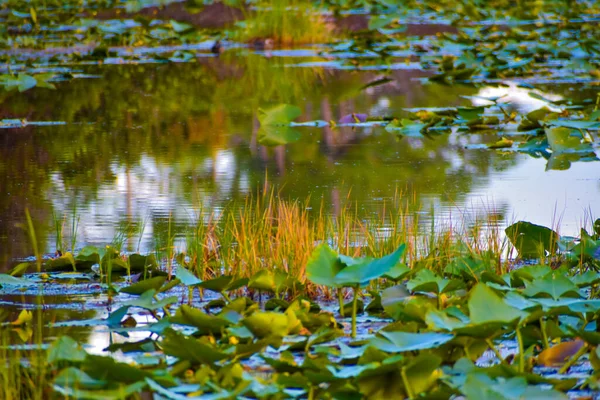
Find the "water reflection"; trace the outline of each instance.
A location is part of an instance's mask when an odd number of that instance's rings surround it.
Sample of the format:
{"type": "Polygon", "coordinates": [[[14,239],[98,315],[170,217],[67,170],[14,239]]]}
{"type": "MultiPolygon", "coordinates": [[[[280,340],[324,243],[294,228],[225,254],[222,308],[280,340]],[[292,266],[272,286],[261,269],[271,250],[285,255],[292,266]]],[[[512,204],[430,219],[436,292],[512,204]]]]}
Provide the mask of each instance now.
{"type": "MultiPolygon", "coordinates": [[[[497,141],[495,133],[476,134],[450,133],[429,139],[399,138],[378,127],[302,128],[302,138],[298,143],[269,149],[257,143],[258,122],[256,116],[258,108],[281,103],[297,104],[303,111],[302,121],[318,120],[335,121],[355,111],[373,116],[403,116],[406,107],[471,105],[471,101],[460,96],[507,96],[501,100],[522,112],[538,107],[538,101],[514,85],[503,89],[425,85],[416,79],[424,74],[418,70],[398,70],[390,72],[391,83],[363,89],[364,85],[383,77],[377,72],[335,71],[322,68],[292,68],[293,60],[232,53],[216,58],[201,58],[192,64],[103,66],[81,68],[88,74],[103,75],[101,79],[78,80],[60,84],[56,92],[37,88],[24,93],[1,93],[4,106],[1,117],[46,121],[57,120],[68,122],[63,126],[31,126],[0,131],[0,210],[0,265],[6,265],[10,259],[32,254],[24,233],[14,225],[23,220],[25,207],[31,210],[46,251],[53,252],[55,245],[53,216],[78,215],[77,244],[104,245],[121,235],[124,227],[132,227],[143,238],[126,241],[129,250],[149,250],[162,239],[172,217],[175,232],[182,232],[201,210],[218,210],[264,188],[266,180],[283,198],[298,199],[312,198],[310,206],[318,209],[322,201],[333,215],[349,202],[356,202],[367,217],[402,189],[417,193],[412,211],[434,210],[435,218],[463,217],[493,211],[500,223],[512,222],[513,216],[548,225],[552,216],[547,205],[570,210],[563,216],[568,228],[574,227],[587,206],[597,214],[599,164],[592,163],[556,173],[544,173],[545,160],[519,154],[465,149],[469,144],[497,141]]],[[[562,88],[542,93],[550,99],[558,99],[562,88]]],[[[591,97],[584,89],[568,96],[591,97]]]]}

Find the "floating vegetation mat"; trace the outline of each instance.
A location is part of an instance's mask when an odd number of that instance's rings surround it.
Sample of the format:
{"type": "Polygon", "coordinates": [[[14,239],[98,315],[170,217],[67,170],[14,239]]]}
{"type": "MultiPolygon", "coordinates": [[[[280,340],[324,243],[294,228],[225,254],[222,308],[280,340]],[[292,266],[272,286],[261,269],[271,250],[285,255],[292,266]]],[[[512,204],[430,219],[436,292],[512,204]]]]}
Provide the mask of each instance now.
{"type": "Polygon", "coordinates": [[[422,398],[520,398],[527,396],[561,398],[598,391],[600,301],[596,299],[600,277],[600,220],[595,221],[591,233],[583,229],[579,238],[563,237],[551,229],[522,221],[508,227],[505,232],[520,260],[538,260],[507,269],[493,251],[461,247],[437,248],[427,255],[413,258],[403,243],[388,255],[355,257],[337,253],[325,242],[314,248],[303,269],[304,275],[290,274],[283,268],[269,265],[249,277],[244,271],[221,266],[209,272],[188,254],[176,255],[177,265],[160,268],[154,255],[123,254],[111,247],[82,249],[79,253],[21,263],[8,274],[0,275],[4,313],[2,351],[7,355],[0,376],[29,376],[42,386],[4,387],[3,394],[21,397],[49,396],[53,393],[75,398],[128,398],[148,391],[165,398],[422,398]],[[20,310],[11,321],[9,310],[20,310]],[[41,268],[39,273],[28,273],[31,268],[41,268]],[[94,333],[88,340],[84,339],[91,328],[94,333]]]}

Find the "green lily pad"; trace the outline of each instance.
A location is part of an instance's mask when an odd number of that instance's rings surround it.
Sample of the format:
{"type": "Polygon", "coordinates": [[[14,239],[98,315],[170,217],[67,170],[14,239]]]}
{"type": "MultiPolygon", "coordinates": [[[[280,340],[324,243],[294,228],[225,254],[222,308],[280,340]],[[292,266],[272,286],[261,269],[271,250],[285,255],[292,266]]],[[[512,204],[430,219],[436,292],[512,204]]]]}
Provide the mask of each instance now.
{"type": "Polygon", "coordinates": [[[221,360],[228,358],[228,354],[224,353],[210,345],[201,341],[185,335],[168,327],[163,333],[163,340],[160,344],[165,354],[173,356],[182,360],[186,360],[202,364],[213,364],[221,360]]]}
{"type": "Polygon", "coordinates": [[[217,316],[209,315],[197,309],[184,304],[179,307],[176,313],[173,317],[170,317],[170,322],[180,324],[193,326],[197,327],[200,334],[204,335],[208,334],[215,335],[220,335],[223,330],[232,324],[226,319],[217,316]]]}

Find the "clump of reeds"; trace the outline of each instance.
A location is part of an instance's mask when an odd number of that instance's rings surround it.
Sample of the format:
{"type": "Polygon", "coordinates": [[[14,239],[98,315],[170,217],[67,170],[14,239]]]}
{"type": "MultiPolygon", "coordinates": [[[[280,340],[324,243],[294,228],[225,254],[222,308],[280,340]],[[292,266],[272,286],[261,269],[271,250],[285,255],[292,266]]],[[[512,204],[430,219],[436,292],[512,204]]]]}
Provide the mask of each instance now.
{"type": "Polygon", "coordinates": [[[273,0],[271,1],[262,1],[257,4],[255,10],[246,13],[244,21],[240,23],[240,28],[232,33],[232,39],[242,41],[254,41],[258,40],[267,45],[271,40],[274,44],[283,45],[309,43],[322,43],[330,41],[332,30],[325,18],[308,0],[273,0]]]}

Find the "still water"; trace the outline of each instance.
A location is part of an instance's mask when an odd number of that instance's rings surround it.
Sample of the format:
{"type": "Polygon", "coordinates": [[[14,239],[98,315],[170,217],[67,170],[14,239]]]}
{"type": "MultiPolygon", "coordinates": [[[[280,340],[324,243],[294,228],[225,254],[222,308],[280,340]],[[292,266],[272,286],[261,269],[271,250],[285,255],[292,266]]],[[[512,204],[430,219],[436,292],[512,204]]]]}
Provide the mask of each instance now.
{"type": "MultiPolygon", "coordinates": [[[[480,105],[481,100],[467,96],[502,96],[507,108],[524,113],[541,107],[540,101],[526,94],[530,91],[513,84],[503,87],[446,86],[421,81],[425,73],[409,64],[385,74],[391,81],[381,86],[364,87],[385,75],[380,71],[337,70],[310,57],[255,53],[233,50],[218,57],[199,57],[195,63],[87,66],[72,67],[81,78],[58,84],[56,91],[38,87],[23,93],[9,92],[1,93],[0,119],[23,119],[54,124],[0,130],[0,269],[14,259],[33,254],[25,233],[18,225],[24,221],[26,207],[31,213],[46,253],[55,251],[55,220],[64,220],[67,227],[77,216],[77,245],[105,245],[132,223],[143,227],[143,236],[128,243],[129,249],[151,250],[172,217],[175,232],[182,232],[200,211],[214,212],[269,188],[288,200],[298,199],[317,210],[322,205],[334,216],[344,204],[355,204],[367,219],[401,192],[411,196],[411,211],[436,220],[467,220],[490,213],[502,227],[521,219],[548,226],[561,220],[560,233],[577,235],[586,218],[600,216],[600,162],[566,161],[554,170],[544,158],[483,148],[482,144],[498,141],[496,133],[455,132],[433,138],[401,138],[376,125],[361,127],[303,127],[301,141],[269,149],[257,143],[257,109],[286,102],[300,107],[303,113],[298,121],[338,121],[347,114],[362,113],[372,117],[406,117],[406,108],[480,105]]],[[[598,90],[581,85],[535,86],[547,98],[595,99],[598,90]]]]}

